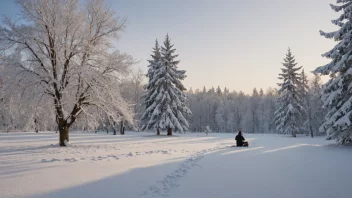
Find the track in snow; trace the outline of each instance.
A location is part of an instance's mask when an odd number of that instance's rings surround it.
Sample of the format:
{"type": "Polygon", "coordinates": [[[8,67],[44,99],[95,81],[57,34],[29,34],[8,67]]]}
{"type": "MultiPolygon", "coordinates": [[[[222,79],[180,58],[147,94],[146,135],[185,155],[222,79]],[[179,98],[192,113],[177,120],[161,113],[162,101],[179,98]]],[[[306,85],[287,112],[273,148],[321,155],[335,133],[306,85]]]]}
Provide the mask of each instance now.
{"type": "Polygon", "coordinates": [[[197,163],[202,159],[203,159],[205,154],[225,149],[229,148],[232,146],[228,146],[224,147],[217,147],[200,151],[192,155],[180,163],[179,167],[176,170],[169,174],[164,177],[161,181],[157,181],[156,184],[152,185],[141,194],[141,197],[148,196],[148,195],[154,197],[166,197],[170,196],[170,192],[171,190],[180,186],[179,182],[182,178],[186,176],[188,172],[192,170],[195,167],[199,167],[201,166],[197,163]]]}

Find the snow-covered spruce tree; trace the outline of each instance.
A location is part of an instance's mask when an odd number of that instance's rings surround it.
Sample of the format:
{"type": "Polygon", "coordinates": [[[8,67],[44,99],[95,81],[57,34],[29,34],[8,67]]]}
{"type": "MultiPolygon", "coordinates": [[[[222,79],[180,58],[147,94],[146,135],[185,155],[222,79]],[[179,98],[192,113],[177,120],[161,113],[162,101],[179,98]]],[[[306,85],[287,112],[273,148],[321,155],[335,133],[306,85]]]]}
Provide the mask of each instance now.
{"type": "Polygon", "coordinates": [[[55,113],[53,117],[57,124],[60,146],[65,146],[69,139],[69,131],[72,126],[84,113],[93,121],[99,119],[99,115],[91,113],[94,107],[100,110],[111,122],[117,122],[122,119],[132,123],[134,118],[127,102],[121,97],[119,89],[119,79],[128,73],[129,67],[135,61],[128,55],[119,53],[113,46],[113,40],[118,38],[118,34],[124,28],[124,21],[115,16],[115,12],[105,5],[104,0],[92,0],[85,3],[75,0],[34,0],[30,1],[24,0],[18,0],[17,2],[21,10],[21,19],[28,21],[22,25],[16,23],[6,17],[0,28],[0,51],[3,56],[0,64],[4,66],[4,71],[0,73],[0,78],[4,79],[4,93],[7,98],[11,93],[20,94],[30,100],[36,99],[37,105],[42,106],[48,102],[55,113]]]}
{"type": "Polygon", "coordinates": [[[260,123],[258,117],[259,103],[260,97],[259,99],[259,94],[256,88],[254,88],[251,96],[248,102],[249,102],[248,105],[249,108],[246,117],[246,122],[244,126],[245,130],[246,128],[249,133],[256,133],[260,132],[259,129],[259,127],[260,123]]]}
{"type": "Polygon", "coordinates": [[[275,118],[276,105],[277,97],[277,91],[278,90],[269,88],[266,94],[266,100],[265,104],[266,110],[265,123],[268,127],[268,132],[271,133],[276,133],[275,118]]]}
{"type": "Polygon", "coordinates": [[[187,97],[184,92],[186,89],[181,82],[186,76],[184,70],[178,70],[177,66],[179,62],[174,59],[179,55],[174,55],[175,51],[168,35],[165,38],[164,45],[161,49],[161,63],[159,67],[154,68],[154,73],[153,71],[147,87],[152,86],[148,92],[151,96],[147,102],[151,102],[150,106],[145,111],[143,116],[144,120],[149,119],[145,123],[145,129],[167,130],[167,135],[172,135],[172,129],[181,132],[188,131],[189,125],[185,117],[186,116],[192,113],[186,105],[187,101],[187,97]]]}
{"type": "MultiPolygon", "coordinates": [[[[143,96],[144,100],[144,103],[143,103],[145,110],[141,118],[142,126],[142,130],[146,130],[148,128],[148,124],[153,113],[154,107],[151,107],[154,103],[155,100],[158,95],[158,86],[155,85],[157,81],[154,77],[154,73],[160,68],[162,64],[161,59],[161,54],[159,45],[157,40],[156,39],[155,46],[151,55],[152,59],[147,62],[149,62],[148,69],[147,77],[148,79],[148,83],[145,87],[146,91],[145,95],[143,96]]],[[[156,129],[157,131],[157,135],[160,135],[160,131],[158,127],[156,129]]]]}
{"type": "Polygon", "coordinates": [[[303,71],[305,70],[303,69],[300,75],[300,80],[299,91],[301,96],[305,111],[302,112],[302,118],[301,118],[303,122],[302,131],[303,131],[308,135],[310,134],[312,138],[314,137],[313,133],[312,124],[312,117],[311,112],[312,114],[311,105],[311,94],[309,89],[308,80],[307,74],[303,71]]]}
{"type": "Polygon", "coordinates": [[[223,93],[225,96],[229,94],[230,93],[228,88],[225,87],[223,93]]]}
{"type": "Polygon", "coordinates": [[[313,134],[313,135],[317,135],[319,136],[327,134],[324,131],[320,132],[319,129],[321,127],[325,120],[324,118],[328,111],[328,108],[322,108],[324,103],[321,99],[322,87],[321,79],[319,75],[315,74],[313,79],[311,80],[310,85],[309,91],[310,97],[310,101],[311,119],[311,123],[313,134]]]}
{"type": "Polygon", "coordinates": [[[277,132],[283,134],[291,134],[294,138],[299,131],[301,126],[302,114],[304,110],[303,102],[298,91],[300,83],[300,75],[298,72],[302,67],[296,67],[297,64],[293,55],[292,54],[290,49],[288,49],[288,53],[286,54],[286,58],[284,58],[283,68],[281,68],[282,72],[278,78],[284,82],[277,84],[280,86],[279,93],[279,97],[277,101],[278,105],[278,108],[275,113],[275,121],[277,132]]]}
{"type": "Polygon", "coordinates": [[[226,121],[227,123],[226,116],[227,112],[226,105],[226,101],[220,101],[219,105],[216,110],[215,120],[218,126],[219,131],[224,132],[226,131],[226,121]]]}
{"type": "Polygon", "coordinates": [[[222,95],[222,91],[219,85],[216,90],[216,94],[217,92],[218,96],[221,96],[222,95]]]}
{"type": "Polygon", "coordinates": [[[258,132],[262,133],[266,133],[267,130],[266,129],[267,127],[265,121],[265,112],[266,108],[265,104],[266,100],[266,97],[262,88],[261,88],[259,92],[258,103],[258,108],[257,113],[259,122],[258,131],[258,132]]]}
{"type": "Polygon", "coordinates": [[[331,79],[323,86],[323,91],[322,98],[324,102],[324,107],[330,107],[330,111],[326,114],[326,120],[320,128],[320,131],[325,131],[327,134],[327,139],[336,139],[338,144],[345,144],[352,143],[352,96],[352,47],[351,43],[352,35],[352,0],[337,0],[337,5],[331,5],[332,9],[337,12],[342,12],[341,16],[331,22],[340,28],[336,31],[327,33],[320,30],[321,35],[329,39],[333,39],[338,42],[336,46],[322,56],[333,60],[326,65],[318,67],[315,69],[314,73],[325,75],[330,75],[331,79]]]}

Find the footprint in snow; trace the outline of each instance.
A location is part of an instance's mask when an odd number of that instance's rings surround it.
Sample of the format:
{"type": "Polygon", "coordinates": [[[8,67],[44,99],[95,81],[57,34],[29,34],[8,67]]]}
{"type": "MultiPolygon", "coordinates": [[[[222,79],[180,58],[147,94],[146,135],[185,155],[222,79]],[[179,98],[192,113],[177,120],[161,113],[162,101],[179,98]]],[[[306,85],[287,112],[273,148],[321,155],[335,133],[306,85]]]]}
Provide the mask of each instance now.
{"type": "Polygon", "coordinates": [[[51,160],[43,159],[41,161],[42,163],[46,163],[50,162],[61,161],[59,159],[53,158],[51,160]]]}
{"type": "Polygon", "coordinates": [[[118,157],[118,156],[112,154],[107,156],[110,158],[120,159],[118,157]]]}
{"type": "Polygon", "coordinates": [[[127,154],[127,157],[132,157],[134,155],[130,152],[131,153],[127,154]]]}
{"type": "Polygon", "coordinates": [[[65,158],[64,161],[69,162],[74,162],[79,161],[75,158],[65,158]]]}
{"type": "MultiPolygon", "coordinates": [[[[190,170],[194,167],[201,167],[198,163],[198,161],[202,159],[206,153],[216,150],[222,149],[220,148],[216,148],[214,149],[209,149],[200,151],[192,155],[191,155],[180,164],[178,168],[171,173],[165,176],[163,180],[159,181],[156,182],[156,185],[150,186],[148,189],[141,193],[142,198],[143,197],[149,194],[150,194],[154,197],[166,197],[170,195],[171,194],[169,194],[171,190],[180,186],[179,180],[186,176],[190,170]]],[[[185,151],[184,149],[183,152],[185,151]]]]}

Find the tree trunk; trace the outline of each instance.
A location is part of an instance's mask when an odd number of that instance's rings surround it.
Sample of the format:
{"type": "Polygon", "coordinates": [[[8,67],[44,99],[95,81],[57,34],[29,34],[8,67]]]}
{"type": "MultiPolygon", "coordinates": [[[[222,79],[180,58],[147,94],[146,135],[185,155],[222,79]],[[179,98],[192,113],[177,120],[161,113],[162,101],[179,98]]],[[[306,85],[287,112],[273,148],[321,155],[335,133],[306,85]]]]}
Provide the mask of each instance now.
{"type": "Polygon", "coordinates": [[[60,142],[60,146],[66,146],[65,141],[65,139],[68,143],[69,141],[69,130],[68,126],[59,126],[59,130],[60,142]]]}
{"type": "Polygon", "coordinates": [[[37,119],[34,119],[35,128],[35,132],[38,133],[37,119]]]}
{"type": "Polygon", "coordinates": [[[156,135],[160,135],[160,130],[161,129],[157,128],[157,132],[156,135]]]}
{"type": "Polygon", "coordinates": [[[311,110],[310,104],[308,108],[309,108],[309,126],[310,134],[312,138],[314,137],[312,125],[312,121],[311,110]]]}
{"type": "Polygon", "coordinates": [[[312,126],[311,123],[309,127],[310,129],[311,138],[314,138],[313,129],[312,130],[312,126]]]}
{"type": "Polygon", "coordinates": [[[120,124],[120,134],[123,135],[124,135],[124,124],[123,119],[120,124]]]}
{"type": "Polygon", "coordinates": [[[168,127],[167,130],[167,134],[168,136],[172,136],[172,128],[168,127]]]}

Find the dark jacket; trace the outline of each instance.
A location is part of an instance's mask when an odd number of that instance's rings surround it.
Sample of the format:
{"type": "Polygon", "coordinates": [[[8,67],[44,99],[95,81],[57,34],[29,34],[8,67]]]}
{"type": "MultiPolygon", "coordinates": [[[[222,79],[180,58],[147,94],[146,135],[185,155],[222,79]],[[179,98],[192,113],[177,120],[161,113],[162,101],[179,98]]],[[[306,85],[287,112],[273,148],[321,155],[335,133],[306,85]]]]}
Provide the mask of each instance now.
{"type": "Polygon", "coordinates": [[[237,135],[235,139],[236,141],[236,145],[239,146],[243,146],[243,141],[246,139],[241,135],[237,135]]]}

